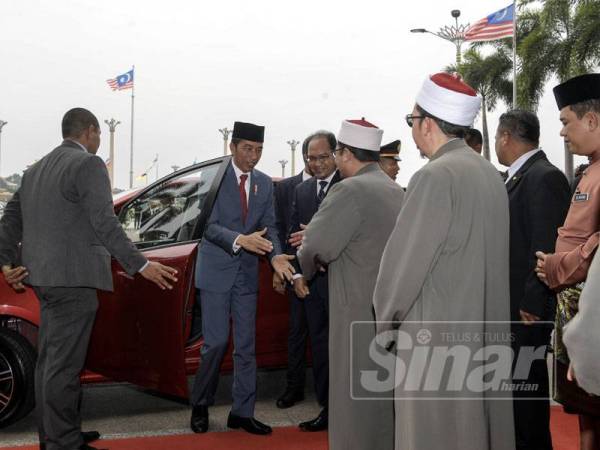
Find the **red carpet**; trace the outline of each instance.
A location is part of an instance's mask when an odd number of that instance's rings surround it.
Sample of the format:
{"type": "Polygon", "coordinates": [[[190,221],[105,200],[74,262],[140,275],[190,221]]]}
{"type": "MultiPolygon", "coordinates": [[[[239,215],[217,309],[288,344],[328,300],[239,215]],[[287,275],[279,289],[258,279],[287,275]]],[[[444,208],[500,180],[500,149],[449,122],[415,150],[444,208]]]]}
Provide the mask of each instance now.
{"type": "MultiPolygon", "coordinates": [[[[230,450],[242,449],[247,450],[273,450],[278,449],[301,450],[327,450],[327,434],[323,432],[315,433],[300,432],[296,427],[284,427],[282,428],[275,428],[273,434],[267,437],[250,435],[242,431],[236,431],[212,433],[197,435],[192,434],[134,438],[99,441],[93,444],[98,448],[114,450],[230,450]]],[[[551,422],[554,450],[575,450],[579,448],[577,417],[563,413],[561,408],[553,406],[551,422]]],[[[8,447],[8,450],[38,450],[37,446],[8,447]]]]}

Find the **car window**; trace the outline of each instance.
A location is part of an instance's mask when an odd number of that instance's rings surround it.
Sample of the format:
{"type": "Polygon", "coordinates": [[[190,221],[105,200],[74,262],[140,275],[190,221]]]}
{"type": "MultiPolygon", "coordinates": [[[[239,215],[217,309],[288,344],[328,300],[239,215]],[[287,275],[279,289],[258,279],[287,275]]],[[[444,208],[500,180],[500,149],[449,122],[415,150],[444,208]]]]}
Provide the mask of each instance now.
{"type": "Polygon", "coordinates": [[[153,188],[126,206],[119,215],[120,222],[129,238],[140,247],[147,247],[171,243],[188,241],[194,239],[193,233],[214,179],[219,169],[219,164],[215,164],[185,173],[178,177],[169,179],[153,188]]]}

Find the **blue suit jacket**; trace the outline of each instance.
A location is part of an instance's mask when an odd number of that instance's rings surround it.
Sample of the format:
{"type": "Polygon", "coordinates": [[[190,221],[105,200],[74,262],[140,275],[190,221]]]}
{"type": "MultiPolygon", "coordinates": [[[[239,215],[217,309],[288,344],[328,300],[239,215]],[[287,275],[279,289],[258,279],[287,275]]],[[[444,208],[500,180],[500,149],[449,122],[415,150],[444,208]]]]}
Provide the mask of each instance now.
{"type": "Polygon", "coordinates": [[[286,242],[289,229],[292,210],[292,205],[294,198],[294,191],[297,185],[303,182],[303,171],[296,175],[282,180],[277,183],[274,188],[275,207],[276,219],[279,240],[285,250],[287,245],[286,242]]]}
{"type": "Polygon", "coordinates": [[[277,232],[273,201],[273,184],[270,177],[257,170],[251,171],[247,219],[245,225],[242,221],[239,187],[231,161],[225,174],[199,248],[195,279],[197,288],[214,292],[226,292],[231,289],[240,268],[244,273],[247,286],[252,291],[258,291],[258,255],[242,250],[235,255],[233,251],[233,243],[239,234],[249,234],[267,227],[267,237],[273,244],[273,252],[269,255],[269,259],[281,253],[281,247],[277,232]]]}

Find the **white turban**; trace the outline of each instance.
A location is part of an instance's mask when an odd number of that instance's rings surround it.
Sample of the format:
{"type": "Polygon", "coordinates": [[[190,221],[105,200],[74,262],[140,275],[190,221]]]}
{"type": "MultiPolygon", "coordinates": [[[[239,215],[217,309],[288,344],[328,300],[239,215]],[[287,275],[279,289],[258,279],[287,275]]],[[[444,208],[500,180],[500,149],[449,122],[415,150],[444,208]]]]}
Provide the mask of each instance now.
{"type": "Polygon", "coordinates": [[[427,112],[432,115],[451,124],[471,127],[480,108],[481,104],[481,98],[477,95],[476,91],[461,80],[458,76],[445,73],[439,73],[429,77],[425,80],[421,89],[416,99],[416,103],[427,112]]]}

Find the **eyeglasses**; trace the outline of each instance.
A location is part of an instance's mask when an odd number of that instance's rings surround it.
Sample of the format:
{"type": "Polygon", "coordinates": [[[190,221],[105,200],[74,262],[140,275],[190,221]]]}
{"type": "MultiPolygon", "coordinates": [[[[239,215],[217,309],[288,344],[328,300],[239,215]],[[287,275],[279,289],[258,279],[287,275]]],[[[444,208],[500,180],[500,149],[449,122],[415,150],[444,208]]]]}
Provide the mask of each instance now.
{"type": "Polygon", "coordinates": [[[408,126],[412,128],[413,124],[415,119],[423,119],[429,116],[425,115],[417,115],[407,114],[405,117],[406,122],[408,126]]]}
{"type": "Polygon", "coordinates": [[[309,163],[323,163],[330,159],[333,155],[331,153],[330,155],[312,156],[308,156],[307,159],[309,163]]]}

